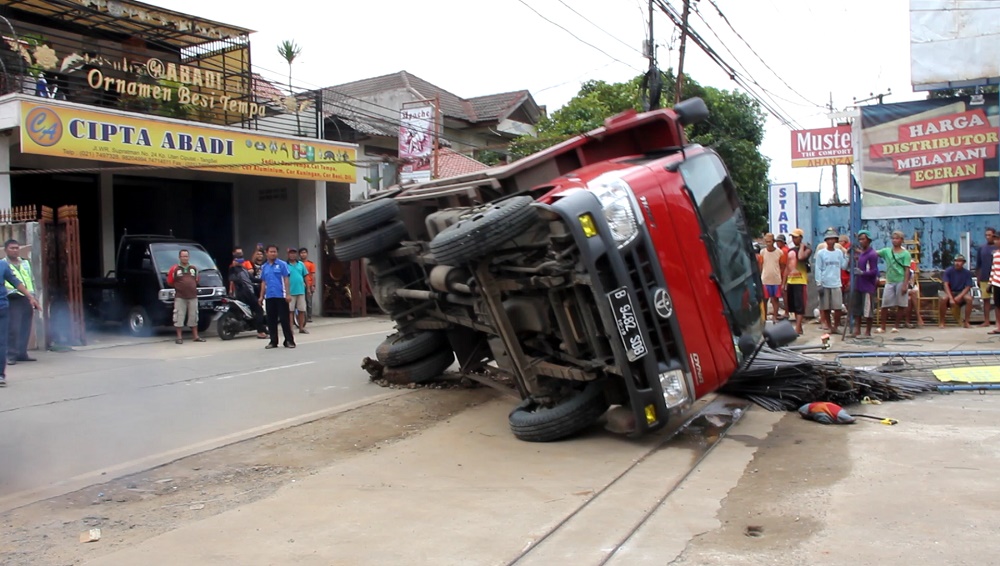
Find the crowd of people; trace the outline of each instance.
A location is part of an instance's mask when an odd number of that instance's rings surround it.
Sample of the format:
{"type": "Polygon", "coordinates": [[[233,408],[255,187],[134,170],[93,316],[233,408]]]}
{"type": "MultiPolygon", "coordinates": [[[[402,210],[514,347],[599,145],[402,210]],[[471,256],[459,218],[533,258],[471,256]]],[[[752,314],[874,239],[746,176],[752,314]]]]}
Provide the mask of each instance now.
{"type": "MultiPolygon", "coordinates": [[[[281,328],[284,348],[296,348],[296,343],[292,327],[297,327],[299,334],[308,334],[307,324],[312,322],[313,298],[316,286],[316,266],[308,257],[308,248],[287,248],[286,260],[279,259],[279,249],[276,245],[256,246],[252,257],[246,258],[241,247],[235,247],[228,272],[228,290],[230,296],[246,304],[253,314],[258,339],[269,339],[266,349],[278,348],[278,328],[281,328]]],[[[177,263],[168,270],[167,283],[175,290],[174,311],[174,324],[177,334],[176,343],[183,344],[183,328],[191,328],[193,341],[204,342],[197,332],[198,320],[197,291],[198,271],[188,260],[188,250],[180,250],[177,263]]]]}
{"type": "MultiPolygon", "coordinates": [[[[859,230],[855,236],[858,244],[852,245],[849,237],[831,228],[824,232],[824,244],[815,250],[804,240],[804,230],[797,228],[790,233],[792,244],[788,244],[783,234],[765,234],[758,258],[766,303],[763,315],[774,321],[793,317],[796,330],[801,336],[807,301],[807,287],[812,279],[818,291],[820,329],[839,333],[845,311],[849,309],[854,318],[853,337],[865,336],[923,326],[924,320],[920,306],[919,263],[904,246],[904,234],[900,231],[891,232],[891,245],[876,250],[872,246],[873,237],[869,230],[859,230]],[[879,326],[872,331],[877,307],[879,326]],[[877,296],[880,284],[883,288],[880,303],[877,296]],[[894,326],[887,326],[891,317],[894,326]]],[[[938,325],[943,328],[947,312],[952,308],[964,313],[963,327],[970,328],[973,305],[973,289],[977,282],[983,302],[984,318],[982,327],[991,328],[990,311],[996,311],[997,323],[989,334],[1000,334],[1000,241],[994,228],[986,228],[984,243],[978,247],[976,272],[967,268],[966,258],[961,254],[954,256],[953,264],[941,274],[942,289],[938,294],[938,325]]]]}

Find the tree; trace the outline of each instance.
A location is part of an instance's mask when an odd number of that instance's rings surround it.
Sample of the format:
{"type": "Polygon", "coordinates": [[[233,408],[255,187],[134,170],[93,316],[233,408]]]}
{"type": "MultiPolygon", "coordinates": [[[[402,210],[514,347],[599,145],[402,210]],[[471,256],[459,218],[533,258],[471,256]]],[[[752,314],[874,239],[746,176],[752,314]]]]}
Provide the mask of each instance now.
{"type": "MultiPolygon", "coordinates": [[[[288,65],[288,77],[289,95],[294,97],[294,93],[292,85],[292,62],[301,54],[302,48],[296,44],[294,40],[284,40],[277,46],[277,50],[280,56],[285,59],[288,65]]],[[[295,113],[296,117],[297,131],[298,135],[301,135],[301,124],[298,110],[296,109],[295,113]]]]}
{"type": "MultiPolygon", "coordinates": [[[[712,148],[718,153],[726,164],[743,204],[751,232],[755,234],[765,232],[767,225],[767,199],[769,159],[760,154],[759,148],[764,136],[765,115],[759,104],[749,96],[741,92],[704,87],[686,75],[682,88],[682,99],[701,96],[710,111],[709,120],[686,128],[689,142],[712,148]]],[[[573,136],[602,126],[605,119],[628,109],[642,110],[640,88],[643,77],[641,75],[627,82],[610,84],[603,81],[588,81],[583,84],[578,94],[564,106],[541,120],[537,126],[537,137],[523,136],[512,141],[509,150],[513,158],[520,158],[560,142],[573,136]]],[[[662,92],[673,93],[675,86],[675,78],[670,70],[663,74],[662,92]]]]}

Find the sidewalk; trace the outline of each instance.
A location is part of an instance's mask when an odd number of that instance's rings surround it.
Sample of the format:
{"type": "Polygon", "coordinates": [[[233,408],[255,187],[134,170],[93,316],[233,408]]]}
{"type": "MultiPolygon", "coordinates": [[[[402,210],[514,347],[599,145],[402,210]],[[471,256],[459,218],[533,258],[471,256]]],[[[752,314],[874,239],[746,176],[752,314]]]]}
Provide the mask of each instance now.
{"type": "MultiPolygon", "coordinates": [[[[110,324],[98,329],[87,328],[87,346],[73,346],[71,351],[86,351],[135,345],[174,342],[175,337],[172,331],[168,329],[158,329],[152,336],[144,337],[136,337],[129,335],[125,329],[110,324]]],[[[380,320],[389,320],[384,316],[378,315],[374,316],[352,318],[342,317],[315,317],[313,322],[308,323],[307,328],[311,328],[380,320]]],[[[202,335],[207,339],[214,339],[218,337],[214,320],[212,325],[202,335]]]]}

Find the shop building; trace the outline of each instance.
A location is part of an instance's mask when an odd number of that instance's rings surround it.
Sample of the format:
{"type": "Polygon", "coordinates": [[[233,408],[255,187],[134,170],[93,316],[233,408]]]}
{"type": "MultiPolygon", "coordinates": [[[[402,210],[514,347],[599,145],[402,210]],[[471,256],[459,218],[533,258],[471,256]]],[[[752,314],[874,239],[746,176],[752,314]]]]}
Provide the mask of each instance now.
{"type": "Polygon", "coordinates": [[[316,261],[322,261],[320,229],[329,212],[327,204],[337,192],[346,193],[356,180],[357,144],[323,141],[322,101],[315,93],[289,93],[289,87],[253,71],[248,30],[132,1],[42,0],[5,0],[0,7],[2,36],[0,90],[0,171],[11,172],[0,176],[0,209],[26,205],[47,206],[77,205],[80,217],[81,269],[83,277],[98,277],[113,269],[117,243],[123,233],[172,234],[202,242],[223,269],[228,265],[232,248],[238,244],[249,252],[257,244],[310,248],[316,261]]]}

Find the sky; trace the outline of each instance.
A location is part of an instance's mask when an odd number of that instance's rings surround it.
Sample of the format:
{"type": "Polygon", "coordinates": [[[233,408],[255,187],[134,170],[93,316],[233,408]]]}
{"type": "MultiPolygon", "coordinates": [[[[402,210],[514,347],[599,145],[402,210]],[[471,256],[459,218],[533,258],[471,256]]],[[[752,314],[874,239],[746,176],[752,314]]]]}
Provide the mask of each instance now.
{"type": "MultiPolygon", "coordinates": [[[[285,77],[288,65],[277,54],[276,45],[290,38],[303,48],[293,67],[294,82],[303,87],[329,86],[405,70],[459,96],[468,97],[525,89],[551,113],[566,103],[586,80],[625,81],[647,70],[648,63],[641,51],[648,27],[646,0],[461,0],[329,2],[302,0],[282,5],[258,0],[145,0],[152,4],[256,31],[250,36],[253,64],[268,76],[285,77]]],[[[910,84],[908,1],[904,0],[841,0],[837,2],[815,2],[808,0],[693,0],[690,24],[721,57],[771,96],[773,104],[798,127],[817,128],[830,126],[825,107],[831,99],[838,111],[872,95],[892,91],[884,102],[899,102],[925,98],[924,93],[914,93],[910,84]]],[[[761,152],[771,159],[771,182],[796,183],[801,191],[820,191],[824,202],[833,194],[830,168],[790,168],[790,129],[769,115],[761,152]]],[[[703,85],[730,90],[740,88],[694,44],[688,41],[684,71],[703,85]]],[[[653,19],[659,67],[664,69],[678,65],[679,32],[665,14],[656,10],[653,19]]],[[[847,196],[846,169],[841,168],[840,195],[847,196]]],[[[680,11],[683,0],[667,0],[680,11]]]]}

